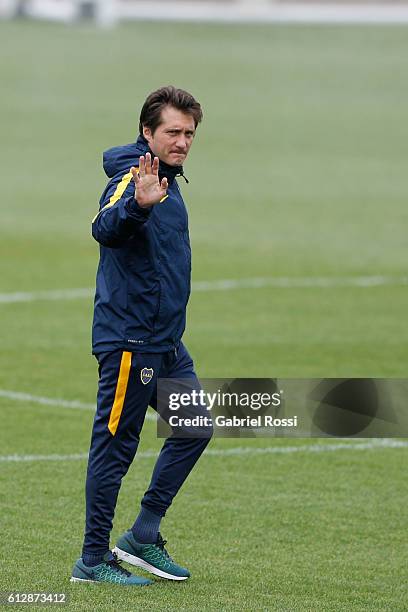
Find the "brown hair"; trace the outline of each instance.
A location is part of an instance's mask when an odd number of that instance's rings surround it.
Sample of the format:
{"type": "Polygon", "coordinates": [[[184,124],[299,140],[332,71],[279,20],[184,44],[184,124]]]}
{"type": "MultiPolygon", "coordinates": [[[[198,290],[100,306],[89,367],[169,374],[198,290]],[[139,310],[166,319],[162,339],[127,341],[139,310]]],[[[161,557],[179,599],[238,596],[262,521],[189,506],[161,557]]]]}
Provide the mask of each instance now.
{"type": "Polygon", "coordinates": [[[173,86],[165,86],[153,92],[147,97],[140,114],[139,131],[143,136],[143,127],[149,127],[153,135],[157,128],[161,123],[161,115],[162,109],[166,106],[171,106],[193,117],[196,129],[203,116],[201,106],[189,92],[176,88],[173,86]]]}

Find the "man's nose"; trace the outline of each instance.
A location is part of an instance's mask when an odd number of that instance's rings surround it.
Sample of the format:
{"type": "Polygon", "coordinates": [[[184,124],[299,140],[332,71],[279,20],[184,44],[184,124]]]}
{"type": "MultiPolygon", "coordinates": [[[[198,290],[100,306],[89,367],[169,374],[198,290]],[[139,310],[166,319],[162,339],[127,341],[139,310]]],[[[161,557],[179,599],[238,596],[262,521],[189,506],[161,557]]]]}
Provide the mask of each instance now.
{"type": "Polygon", "coordinates": [[[177,141],[176,145],[178,149],[183,150],[183,151],[187,149],[187,141],[185,137],[184,136],[180,136],[177,141]]]}

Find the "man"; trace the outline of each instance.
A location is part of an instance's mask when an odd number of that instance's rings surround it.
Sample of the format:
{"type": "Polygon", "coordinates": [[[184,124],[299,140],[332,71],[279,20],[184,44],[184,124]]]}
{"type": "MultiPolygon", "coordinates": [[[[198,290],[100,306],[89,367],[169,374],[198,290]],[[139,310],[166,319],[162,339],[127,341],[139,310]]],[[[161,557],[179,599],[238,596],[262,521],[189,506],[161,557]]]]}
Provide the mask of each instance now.
{"type": "Polygon", "coordinates": [[[202,118],[201,106],[188,92],[170,86],[161,88],[149,95],[141,111],[137,143],[112,148],[104,153],[104,169],[110,179],[100,201],[100,209],[92,224],[92,236],[100,243],[100,260],[97,274],[93,329],[93,351],[99,363],[99,383],[96,413],[93,426],[86,482],[86,523],[82,557],[74,566],[71,581],[96,581],[138,586],[151,584],[150,580],[133,575],[122,567],[118,561],[124,560],[169,580],[184,580],[190,576],[189,571],[175,563],[167,552],[159,530],[161,519],[209,441],[211,429],[206,437],[190,438],[170,436],[165,442],[157,460],[149,487],[142,500],[140,512],[131,528],[120,537],[112,554],[109,548],[109,537],[121,481],[134,458],[148,405],[157,408],[157,378],[191,379],[199,386],[192,360],[181,341],[185,325],[185,314],[190,291],[191,260],[187,212],[175,177],[183,175],[183,166],[202,118]]]}

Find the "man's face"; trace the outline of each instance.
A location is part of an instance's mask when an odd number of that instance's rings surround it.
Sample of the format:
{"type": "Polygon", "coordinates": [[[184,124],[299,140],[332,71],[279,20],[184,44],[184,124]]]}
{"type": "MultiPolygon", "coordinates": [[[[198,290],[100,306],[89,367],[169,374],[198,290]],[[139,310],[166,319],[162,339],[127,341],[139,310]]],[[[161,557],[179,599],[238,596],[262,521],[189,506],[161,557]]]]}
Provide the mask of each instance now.
{"type": "Polygon", "coordinates": [[[142,132],[149,144],[151,151],[162,161],[172,166],[179,166],[183,165],[193,141],[195,134],[195,125],[193,117],[171,106],[167,106],[163,108],[161,115],[161,122],[152,135],[150,128],[144,127],[142,132]]]}

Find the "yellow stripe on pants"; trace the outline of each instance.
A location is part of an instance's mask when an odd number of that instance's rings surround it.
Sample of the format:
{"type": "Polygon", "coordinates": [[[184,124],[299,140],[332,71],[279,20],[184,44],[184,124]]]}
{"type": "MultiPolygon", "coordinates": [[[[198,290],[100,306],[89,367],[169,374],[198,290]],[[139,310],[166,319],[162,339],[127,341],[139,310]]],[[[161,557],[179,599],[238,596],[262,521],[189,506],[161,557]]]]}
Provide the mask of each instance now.
{"type": "Polygon", "coordinates": [[[132,355],[131,352],[124,351],[122,354],[120,369],[116,389],[114,401],[111,411],[108,427],[112,435],[115,435],[123,408],[130,372],[132,355]]]}

